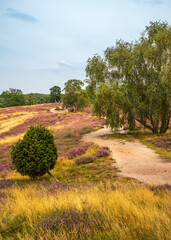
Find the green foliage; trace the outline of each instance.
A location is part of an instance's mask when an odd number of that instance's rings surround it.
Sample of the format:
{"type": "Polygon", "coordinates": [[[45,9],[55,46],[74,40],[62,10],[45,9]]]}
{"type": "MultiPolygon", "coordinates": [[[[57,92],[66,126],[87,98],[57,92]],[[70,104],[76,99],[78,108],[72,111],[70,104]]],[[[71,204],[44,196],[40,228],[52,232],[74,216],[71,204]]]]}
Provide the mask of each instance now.
{"type": "Polygon", "coordinates": [[[61,99],[61,88],[59,86],[55,86],[51,88],[50,89],[50,102],[56,102],[54,101],[59,102],[61,99]]]}
{"type": "Polygon", "coordinates": [[[90,77],[89,84],[90,88],[94,86],[93,90],[94,90],[96,94],[94,110],[97,115],[107,119],[107,124],[112,128],[119,127],[124,119],[128,121],[130,130],[134,129],[135,123],[134,121],[136,120],[155,133],[160,132],[166,132],[169,124],[171,111],[171,83],[170,79],[171,73],[171,28],[167,23],[155,22],[151,22],[150,24],[141,35],[140,39],[134,43],[135,44],[122,41],[117,41],[115,46],[107,49],[106,48],[104,60],[96,56],[88,60],[86,71],[88,77],[90,77]],[[99,68],[103,64],[104,67],[99,68]]]}
{"type": "Polygon", "coordinates": [[[50,96],[49,94],[33,93],[28,93],[30,94],[25,94],[26,100],[26,104],[29,105],[40,104],[45,103],[49,103],[50,101],[50,96]]]}
{"type": "Polygon", "coordinates": [[[36,99],[33,93],[29,93],[31,94],[28,94],[28,99],[27,100],[29,104],[29,105],[33,105],[37,103],[36,99]]]}
{"type": "Polygon", "coordinates": [[[84,164],[88,164],[94,162],[96,160],[96,156],[92,155],[84,155],[79,157],[75,160],[75,163],[78,165],[84,164]]]}
{"type": "Polygon", "coordinates": [[[21,90],[17,89],[9,88],[11,89],[2,92],[1,97],[2,99],[3,97],[2,103],[3,101],[3,106],[5,107],[16,106],[20,106],[25,105],[26,101],[25,97],[21,90]]]}
{"type": "Polygon", "coordinates": [[[89,104],[89,99],[88,95],[86,91],[80,88],[85,84],[82,81],[74,79],[70,79],[72,80],[68,80],[65,84],[65,88],[64,89],[65,93],[62,98],[63,98],[63,105],[68,108],[70,108],[71,111],[76,111],[80,110],[82,111],[84,107],[88,106],[89,104]]]}
{"type": "Polygon", "coordinates": [[[106,62],[98,55],[96,55],[91,58],[88,59],[87,64],[85,71],[86,71],[86,76],[91,78],[84,81],[89,84],[88,85],[86,88],[86,90],[91,101],[92,102],[94,101],[95,97],[95,91],[101,83],[104,83],[106,79],[107,79],[109,75],[108,74],[108,70],[106,64],[106,62]]]}
{"type": "Polygon", "coordinates": [[[3,96],[2,98],[0,94],[0,108],[6,107],[5,106],[5,104],[3,96]]]}
{"type": "Polygon", "coordinates": [[[12,158],[12,162],[15,166],[18,172],[22,175],[27,175],[31,177],[31,178],[35,178],[43,175],[49,171],[50,170],[54,168],[56,162],[57,156],[57,149],[54,143],[54,138],[50,131],[43,126],[31,126],[29,130],[25,134],[23,139],[18,141],[16,144],[12,146],[11,156],[12,158]]]}

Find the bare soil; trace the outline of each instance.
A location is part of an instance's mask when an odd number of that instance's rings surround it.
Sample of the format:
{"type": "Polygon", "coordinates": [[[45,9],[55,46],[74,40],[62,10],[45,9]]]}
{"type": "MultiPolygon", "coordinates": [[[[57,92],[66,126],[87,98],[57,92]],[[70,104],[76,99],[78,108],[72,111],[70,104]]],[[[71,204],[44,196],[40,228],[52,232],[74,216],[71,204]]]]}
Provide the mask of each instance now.
{"type": "Polygon", "coordinates": [[[155,151],[140,143],[138,139],[134,139],[130,143],[125,140],[113,139],[113,140],[101,138],[107,134],[112,134],[109,128],[104,128],[99,130],[95,132],[88,133],[83,136],[83,140],[86,142],[93,142],[101,146],[106,146],[110,148],[112,157],[116,160],[117,167],[121,170],[120,175],[129,177],[134,178],[145,183],[150,184],[157,185],[166,184],[171,185],[171,160],[164,158],[159,155],[155,153],[155,151]]]}

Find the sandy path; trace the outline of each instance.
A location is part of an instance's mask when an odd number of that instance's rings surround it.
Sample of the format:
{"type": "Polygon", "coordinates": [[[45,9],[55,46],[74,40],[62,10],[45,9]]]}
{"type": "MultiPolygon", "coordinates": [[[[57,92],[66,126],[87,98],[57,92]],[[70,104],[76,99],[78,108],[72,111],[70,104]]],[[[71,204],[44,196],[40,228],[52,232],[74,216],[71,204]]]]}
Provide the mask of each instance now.
{"type": "Polygon", "coordinates": [[[161,184],[171,184],[171,161],[167,159],[161,157],[152,150],[138,141],[138,140],[131,142],[127,142],[123,140],[105,140],[100,137],[106,134],[110,134],[112,132],[108,128],[104,128],[94,132],[83,135],[83,140],[86,142],[92,142],[96,143],[101,146],[107,146],[111,149],[112,153],[112,157],[116,160],[117,166],[121,171],[120,175],[134,178],[145,183],[158,185],[161,184]]]}
{"type": "Polygon", "coordinates": [[[58,114],[68,112],[65,110],[56,110],[56,108],[51,108],[50,111],[51,112],[56,114],[57,112],[58,114]]]}

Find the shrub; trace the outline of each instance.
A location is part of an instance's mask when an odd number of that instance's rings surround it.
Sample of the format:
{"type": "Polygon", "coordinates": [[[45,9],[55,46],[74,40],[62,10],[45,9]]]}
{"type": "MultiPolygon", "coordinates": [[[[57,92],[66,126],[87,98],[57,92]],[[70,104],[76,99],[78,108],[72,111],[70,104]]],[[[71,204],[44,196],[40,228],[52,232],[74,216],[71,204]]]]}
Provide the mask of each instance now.
{"type": "Polygon", "coordinates": [[[77,148],[70,149],[65,155],[64,153],[64,157],[66,157],[70,159],[72,159],[76,157],[85,153],[86,153],[87,149],[93,145],[93,143],[91,142],[87,142],[89,143],[86,143],[83,145],[77,148]]]}
{"type": "Polygon", "coordinates": [[[41,176],[48,172],[49,174],[49,170],[53,169],[55,165],[57,157],[57,149],[54,143],[54,138],[50,131],[43,126],[34,126],[36,127],[31,126],[24,136],[23,140],[19,140],[16,144],[12,146],[11,156],[12,158],[12,162],[15,166],[18,172],[22,175],[27,175],[31,177],[31,178],[35,178],[39,176],[41,176]]]}
{"type": "Polygon", "coordinates": [[[87,155],[85,156],[81,156],[76,159],[75,162],[77,165],[86,164],[91,163],[97,158],[95,156],[91,155],[87,155]]]}
{"type": "Polygon", "coordinates": [[[100,157],[105,156],[109,156],[110,154],[110,149],[109,148],[105,146],[101,146],[101,148],[100,146],[97,152],[97,156],[100,157]]]}

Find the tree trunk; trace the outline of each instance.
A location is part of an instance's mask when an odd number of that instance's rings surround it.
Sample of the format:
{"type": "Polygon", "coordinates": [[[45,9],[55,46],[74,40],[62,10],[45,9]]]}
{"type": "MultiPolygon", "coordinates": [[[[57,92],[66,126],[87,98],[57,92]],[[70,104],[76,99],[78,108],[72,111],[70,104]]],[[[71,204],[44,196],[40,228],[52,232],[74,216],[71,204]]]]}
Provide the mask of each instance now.
{"type": "Polygon", "coordinates": [[[165,133],[169,127],[170,117],[171,116],[167,116],[167,118],[163,119],[160,129],[160,133],[165,133]]]}
{"type": "Polygon", "coordinates": [[[60,181],[49,171],[47,173],[52,177],[58,182],[60,181]]]}
{"type": "Polygon", "coordinates": [[[146,121],[138,120],[140,119],[135,118],[135,120],[136,120],[140,123],[145,127],[149,129],[154,133],[158,133],[158,128],[157,127],[153,127],[147,124],[146,121]]]}

